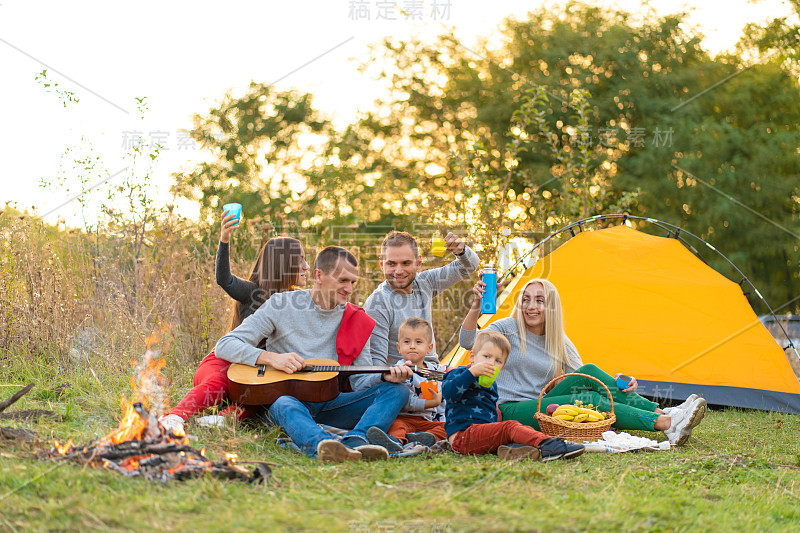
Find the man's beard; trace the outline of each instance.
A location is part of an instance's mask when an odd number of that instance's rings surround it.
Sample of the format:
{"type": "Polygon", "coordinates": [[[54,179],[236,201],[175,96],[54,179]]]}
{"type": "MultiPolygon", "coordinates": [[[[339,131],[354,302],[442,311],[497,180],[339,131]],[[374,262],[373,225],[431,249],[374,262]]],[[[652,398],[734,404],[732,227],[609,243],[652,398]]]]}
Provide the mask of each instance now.
{"type": "Polygon", "coordinates": [[[387,283],[392,289],[397,290],[403,290],[411,286],[415,278],[415,274],[414,276],[409,276],[409,278],[405,285],[400,286],[395,282],[393,277],[387,277],[386,279],[387,283]]]}

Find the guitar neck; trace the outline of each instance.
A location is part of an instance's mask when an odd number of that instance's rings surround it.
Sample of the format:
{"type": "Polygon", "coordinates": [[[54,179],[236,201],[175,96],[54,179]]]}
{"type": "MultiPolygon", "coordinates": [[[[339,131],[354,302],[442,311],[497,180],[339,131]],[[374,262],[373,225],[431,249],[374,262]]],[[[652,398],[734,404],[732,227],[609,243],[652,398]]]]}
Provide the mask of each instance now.
{"type": "Polygon", "coordinates": [[[329,366],[317,365],[309,365],[300,372],[339,372],[362,373],[384,373],[390,371],[391,367],[387,366],[343,366],[333,365],[329,366]]]}
{"type": "MultiPolygon", "coordinates": [[[[309,365],[299,372],[330,372],[351,373],[355,374],[362,373],[383,373],[390,372],[391,366],[337,366],[309,365]]],[[[426,379],[442,380],[445,377],[443,372],[428,369],[424,367],[414,365],[410,367],[412,371],[426,379]]]]}
{"type": "MultiPolygon", "coordinates": [[[[350,374],[369,373],[386,373],[391,371],[392,366],[349,366],[331,365],[307,364],[299,373],[313,372],[326,373],[346,373],[350,374]]],[[[444,372],[429,369],[423,366],[412,365],[409,368],[415,373],[427,379],[440,380],[444,379],[444,372]]],[[[257,377],[263,377],[267,371],[267,365],[257,365],[257,377]]],[[[329,360],[319,359],[317,361],[326,362],[329,360]]]]}

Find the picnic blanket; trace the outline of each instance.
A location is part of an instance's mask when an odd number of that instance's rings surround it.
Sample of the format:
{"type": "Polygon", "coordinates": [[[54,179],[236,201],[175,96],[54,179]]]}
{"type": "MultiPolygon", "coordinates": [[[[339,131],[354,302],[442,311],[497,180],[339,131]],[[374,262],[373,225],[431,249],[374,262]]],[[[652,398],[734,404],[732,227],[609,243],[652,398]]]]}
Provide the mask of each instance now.
{"type": "MultiPolygon", "coordinates": [[[[438,453],[447,451],[451,451],[450,444],[445,440],[441,440],[430,447],[422,445],[418,443],[407,443],[400,452],[389,453],[390,457],[396,457],[398,458],[416,456],[426,453],[438,453]]],[[[349,430],[334,427],[323,424],[318,424],[324,431],[330,435],[332,439],[341,440],[347,434],[349,430]]],[[[276,439],[277,445],[287,447],[299,453],[303,453],[297,445],[293,442],[291,438],[286,437],[276,439]]]]}

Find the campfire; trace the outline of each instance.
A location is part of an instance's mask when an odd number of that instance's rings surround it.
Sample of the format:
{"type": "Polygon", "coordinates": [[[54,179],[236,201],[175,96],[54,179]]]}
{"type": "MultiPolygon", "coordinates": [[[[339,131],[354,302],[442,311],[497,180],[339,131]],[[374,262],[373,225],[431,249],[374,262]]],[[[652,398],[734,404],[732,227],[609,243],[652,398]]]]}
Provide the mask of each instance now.
{"type": "Polygon", "coordinates": [[[123,395],[120,402],[122,417],[118,427],[98,442],[83,446],[75,446],[71,439],[62,444],[56,441],[46,457],[59,461],[68,460],[89,466],[109,469],[129,477],[141,476],[149,480],[166,481],[173,479],[181,480],[208,474],[216,477],[254,482],[266,482],[272,475],[269,463],[250,462],[255,465],[253,472],[237,463],[237,454],[227,453],[224,461],[214,462],[205,457],[205,449],[198,450],[190,445],[188,437],[182,432],[167,431],[158,421],[158,415],[164,412],[166,405],[165,380],[159,371],[165,366],[165,360],[157,356],[153,348],[158,342],[158,336],[151,336],[148,340],[146,351],[135,378],[131,380],[133,395],[130,401],[123,395]]]}

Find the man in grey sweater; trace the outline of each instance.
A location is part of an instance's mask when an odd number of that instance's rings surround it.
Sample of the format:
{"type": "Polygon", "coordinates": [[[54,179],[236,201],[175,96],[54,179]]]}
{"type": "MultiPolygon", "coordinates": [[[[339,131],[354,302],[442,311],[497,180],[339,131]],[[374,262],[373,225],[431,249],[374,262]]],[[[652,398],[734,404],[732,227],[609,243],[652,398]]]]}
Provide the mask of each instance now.
{"type": "MultiPolygon", "coordinates": [[[[322,250],[317,257],[313,274],[315,286],[310,290],[298,290],[274,294],[253,314],[238,327],[219,340],[215,350],[217,357],[233,362],[255,366],[263,364],[290,374],[303,369],[306,358],[328,358],[337,360],[336,339],[347,301],[358,278],[356,258],[345,249],[331,246],[322,250]],[[268,338],[267,346],[274,352],[256,347],[264,338],[268,338]]],[[[309,456],[317,455],[321,460],[335,461],[388,458],[385,448],[368,444],[365,431],[374,426],[387,430],[407,400],[407,389],[401,384],[411,376],[411,370],[406,367],[397,367],[384,374],[379,374],[373,387],[359,387],[359,392],[341,393],[329,402],[302,402],[290,396],[282,396],[269,407],[269,416],[272,421],[283,427],[298,447],[309,456]],[[316,422],[352,429],[341,441],[331,440],[316,422]]],[[[352,364],[371,365],[370,343],[368,340],[352,364]]],[[[362,375],[352,380],[355,387],[362,375]]]]}
{"type": "MultiPolygon", "coordinates": [[[[406,319],[414,317],[421,318],[432,324],[432,299],[440,293],[459,281],[467,279],[479,266],[479,257],[461,239],[452,233],[448,233],[445,238],[446,249],[456,256],[455,260],[442,267],[419,272],[422,263],[416,239],[406,232],[391,231],[385,238],[381,247],[381,257],[379,263],[385,279],[366,300],[364,309],[376,322],[370,341],[373,365],[393,364],[402,359],[397,349],[398,329],[406,319]]],[[[375,376],[367,376],[357,384],[361,387],[370,387],[377,383],[379,378],[375,376]]],[[[426,356],[426,361],[439,362],[434,339],[433,350],[426,356]]]]}

